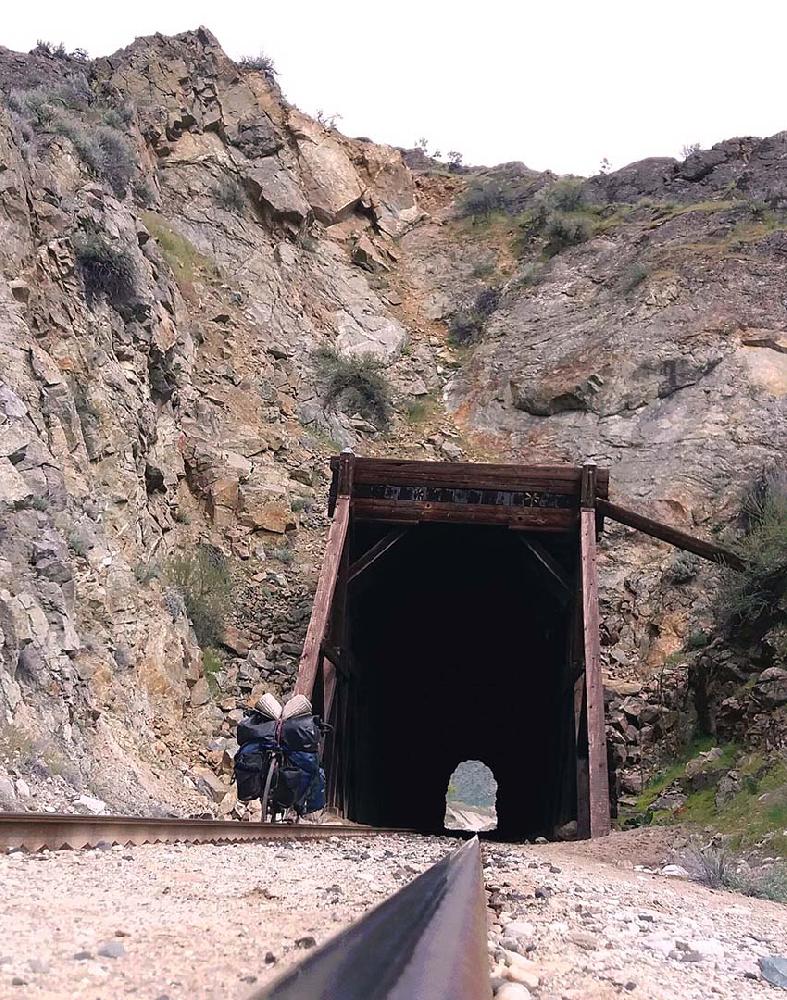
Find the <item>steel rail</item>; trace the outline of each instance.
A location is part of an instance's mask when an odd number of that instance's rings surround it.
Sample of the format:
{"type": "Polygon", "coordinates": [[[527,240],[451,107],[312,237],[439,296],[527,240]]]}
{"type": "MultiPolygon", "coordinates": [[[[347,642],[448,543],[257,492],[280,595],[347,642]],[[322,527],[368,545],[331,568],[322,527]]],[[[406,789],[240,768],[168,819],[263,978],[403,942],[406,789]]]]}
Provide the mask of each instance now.
{"type": "Polygon", "coordinates": [[[270,986],[254,993],[249,1000],[492,1000],[486,940],[486,904],[483,886],[479,840],[476,836],[463,847],[444,858],[289,971],[270,986]]]}
{"type": "Polygon", "coordinates": [[[90,848],[99,844],[136,845],[159,843],[234,843],[276,839],[319,839],[335,836],[365,836],[380,833],[405,833],[412,832],[393,828],[375,828],[358,825],[275,824],[217,820],[129,817],[125,816],[92,816],[39,813],[0,813],[0,851],[21,848],[31,851],[90,848]]]}

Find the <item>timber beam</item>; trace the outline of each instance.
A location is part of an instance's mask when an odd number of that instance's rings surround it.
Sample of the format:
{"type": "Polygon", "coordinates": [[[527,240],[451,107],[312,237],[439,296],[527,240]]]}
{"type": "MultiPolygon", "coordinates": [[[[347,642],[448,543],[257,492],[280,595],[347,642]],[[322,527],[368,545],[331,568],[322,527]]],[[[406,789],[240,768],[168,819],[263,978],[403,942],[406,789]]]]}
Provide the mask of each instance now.
{"type": "Polygon", "coordinates": [[[735,553],[715,543],[697,538],[681,530],[650,518],[604,499],[597,499],[596,508],[606,517],[628,526],[713,562],[741,571],[745,568],[745,562],[735,553]]]}

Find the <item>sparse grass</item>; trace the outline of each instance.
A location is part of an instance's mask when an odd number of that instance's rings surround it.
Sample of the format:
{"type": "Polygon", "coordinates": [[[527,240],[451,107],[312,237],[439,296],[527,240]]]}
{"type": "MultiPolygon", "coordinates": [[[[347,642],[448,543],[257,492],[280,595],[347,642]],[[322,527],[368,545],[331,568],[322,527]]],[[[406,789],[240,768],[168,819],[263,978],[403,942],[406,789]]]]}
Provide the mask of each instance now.
{"type": "Polygon", "coordinates": [[[691,879],[713,889],[724,889],[745,895],[787,904],[787,867],[782,863],[770,864],[752,870],[748,859],[741,856],[725,845],[708,845],[700,848],[696,844],[689,847],[678,860],[688,872],[691,879]]]}
{"type": "MultiPolygon", "coordinates": [[[[742,754],[741,748],[735,742],[721,745],[722,755],[708,766],[721,775],[734,767],[741,777],[741,790],[717,807],[715,783],[687,795],[686,803],[674,814],[653,812],[654,822],[677,822],[712,828],[724,835],[736,850],[751,849],[763,842],[770,855],[787,857],[787,762],[779,760],[770,764],[761,753],[742,754]]],[[[634,807],[634,814],[648,814],[653,804],[668,787],[684,776],[687,763],[714,745],[713,739],[709,737],[696,740],[668,767],[645,786],[634,807]]]]}
{"type": "Polygon", "coordinates": [[[676,757],[675,761],[654,777],[643,789],[634,806],[636,812],[646,812],[652,804],[674,781],[683,776],[686,764],[700,753],[708,751],[715,745],[712,737],[702,737],[695,740],[676,757]]]}
{"type": "Polygon", "coordinates": [[[105,295],[110,304],[117,309],[121,309],[133,300],[135,293],[137,274],[134,260],[125,249],[113,243],[106,234],[95,226],[86,226],[74,235],[73,242],[77,264],[80,272],[89,304],[100,296],[105,295]]]}
{"type": "Polygon", "coordinates": [[[382,361],[370,355],[345,356],[330,348],[324,348],[312,353],[318,373],[324,382],[323,397],[326,406],[337,408],[351,414],[357,412],[364,418],[381,430],[387,429],[392,414],[391,390],[384,372],[385,366],[382,361]]]}
{"type": "Polygon", "coordinates": [[[290,545],[283,545],[281,546],[273,547],[268,550],[268,556],[274,560],[285,565],[289,565],[294,562],[296,555],[294,547],[290,545]]]}
{"type": "Polygon", "coordinates": [[[215,277],[217,273],[216,266],[198,251],[187,238],[173,229],[166,220],[154,212],[144,211],[140,213],[147,228],[155,240],[164,258],[178,280],[193,283],[200,273],[204,272],[215,277]]]}
{"type": "Polygon", "coordinates": [[[172,585],[180,594],[200,646],[204,649],[217,645],[220,640],[232,592],[231,578],[226,558],[216,549],[207,545],[198,545],[193,551],[178,554],[172,558],[166,568],[166,574],[172,585]]]}
{"type": "Polygon", "coordinates": [[[628,293],[645,281],[648,276],[649,272],[647,267],[638,262],[632,265],[623,272],[620,278],[618,286],[620,291],[625,294],[628,293]]]}
{"type": "Polygon", "coordinates": [[[223,668],[222,661],[218,652],[214,647],[208,647],[203,650],[202,662],[203,674],[206,680],[211,693],[215,697],[220,691],[217,675],[223,668]]]}
{"type": "Polygon", "coordinates": [[[24,761],[29,761],[34,757],[36,750],[36,742],[29,734],[19,727],[13,724],[0,721],[0,756],[7,760],[13,758],[20,758],[24,761]]]}
{"type": "Polygon", "coordinates": [[[406,418],[410,424],[417,427],[427,423],[435,414],[439,408],[439,402],[433,394],[416,397],[411,397],[405,400],[403,404],[406,418]]]}

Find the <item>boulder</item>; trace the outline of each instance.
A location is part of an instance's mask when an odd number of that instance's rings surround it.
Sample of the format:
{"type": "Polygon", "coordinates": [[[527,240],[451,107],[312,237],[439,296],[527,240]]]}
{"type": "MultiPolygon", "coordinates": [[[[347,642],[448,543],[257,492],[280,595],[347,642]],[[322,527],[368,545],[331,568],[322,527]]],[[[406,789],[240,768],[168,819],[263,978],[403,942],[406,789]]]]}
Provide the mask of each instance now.
{"type": "Polygon", "coordinates": [[[270,483],[248,483],[241,486],[239,495],[238,518],[242,524],[249,526],[254,530],[263,530],[283,535],[287,530],[297,527],[297,518],[291,508],[286,488],[270,483]]]}
{"type": "Polygon", "coordinates": [[[761,673],[755,684],[755,693],[759,700],[768,706],[778,706],[787,703],[787,670],[780,667],[774,666],[768,668],[761,673]]]}
{"type": "Polygon", "coordinates": [[[271,213],[274,218],[299,224],[305,221],[310,214],[310,207],[300,187],[295,179],[275,156],[263,160],[245,175],[246,184],[251,195],[263,208],[271,213]]]}
{"type": "Polygon", "coordinates": [[[264,113],[239,122],[234,130],[228,130],[227,135],[229,142],[238,148],[250,159],[255,159],[272,155],[282,148],[283,140],[277,132],[270,118],[264,113]]]}
{"type": "Polygon", "coordinates": [[[205,676],[199,678],[191,688],[190,693],[190,702],[193,708],[200,707],[208,703],[211,698],[211,691],[205,676]]]}
{"type": "Polygon", "coordinates": [[[195,767],[192,771],[192,776],[199,791],[211,798],[214,802],[219,803],[223,801],[229,790],[227,785],[211,770],[205,767],[195,767]]]}
{"type": "Polygon", "coordinates": [[[360,201],[363,189],[356,170],[344,146],[331,132],[301,113],[292,112],[288,123],[295,133],[306,198],[313,209],[315,217],[325,225],[332,225],[341,221],[351,214],[360,201]]]}

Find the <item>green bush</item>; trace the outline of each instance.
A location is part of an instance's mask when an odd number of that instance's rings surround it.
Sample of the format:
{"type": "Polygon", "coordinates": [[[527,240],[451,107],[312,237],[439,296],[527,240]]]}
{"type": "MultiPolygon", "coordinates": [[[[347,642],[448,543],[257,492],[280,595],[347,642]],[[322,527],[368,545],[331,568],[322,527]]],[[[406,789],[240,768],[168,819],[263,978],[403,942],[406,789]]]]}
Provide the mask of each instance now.
{"type": "Polygon", "coordinates": [[[40,86],[24,90],[12,90],[7,101],[12,110],[40,128],[68,138],[82,161],[97,176],[108,182],[116,196],[123,197],[137,169],[136,157],[133,148],[121,130],[133,118],[133,110],[130,106],[108,107],[96,101],[85,76],[80,73],[63,83],[46,87],[40,86]],[[74,112],[86,115],[89,120],[85,121],[74,112]]]}
{"type": "Polygon", "coordinates": [[[274,547],[268,550],[268,554],[271,559],[286,565],[290,565],[294,562],[296,554],[295,549],[289,545],[281,545],[283,546],[274,547]]]}
{"type": "Polygon", "coordinates": [[[493,260],[488,259],[486,260],[480,261],[474,265],[471,271],[471,276],[478,278],[483,278],[488,277],[495,273],[496,266],[493,260]]]}
{"type": "Polygon", "coordinates": [[[313,354],[318,373],[324,381],[323,398],[326,406],[340,409],[344,412],[351,413],[357,412],[379,429],[386,429],[390,423],[392,408],[390,387],[384,372],[385,364],[370,354],[347,356],[340,355],[335,349],[319,349],[313,354]]]}
{"type": "Polygon", "coordinates": [[[179,592],[199,643],[203,649],[214,646],[220,642],[227,613],[230,605],[232,590],[231,578],[226,558],[215,547],[200,544],[192,551],[179,554],[172,558],[167,567],[167,575],[173,587],[179,592]]]}
{"type": "Polygon", "coordinates": [[[737,548],[746,565],[741,572],[726,570],[717,597],[716,606],[723,625],[742,640],[758,640],[771,627],[784,619],[787,614],[787,473],[780,471],[762,474],[744,499],[742,510],[744,533],[737,548]]]}
{"type": "Polygon", "coordinates": [[[481,290],[477,295],[471,307],[457,311],[449,318],[449,338],[452,343],[459,346],[471,343],[479,337],[483,331],[485,321],[498,307],[500,299],[500,292],[498,288],[490,287],[481,290]]]}
{"type": "Polygon", "coordinates": [[[102,125],[94,129],[95,140],[101,152],[101,163],[98,173],[109,183],[116,197],[122,197],[126,192],[137,168],[136,158],[128,141],[116,128],[109,125],[102,125]]]}
{"type": "Polygon", "coordinates": [[[648,269],[642,263],[634,263],[622,273],[619,283],[619,288],[623,293],[627,293],[631,291],[643,282],[648,276],[648,269]]]}
{"type": "Polygon", "coordinates": [[[213,189],[213,194],[219,204],[228,211],[238,213],[243,213],[246,204],[246,201],[243,190],[237,181],[229,176],[221,179],[213,189]]]}
{"type": "Polygon", "coordinates": [[[473,181],[458,202],[458,214],[464,218],[471,218],[474,222],[483,219],[487,219],[492,213],[503,210],[505,206],[504,192],[500,184],[494,180],[485,182],[473,181]]]}
{"type": "Polygon", "coordinates": [[[207,682],[211,694],[215,696],[219,693],[220,689],[217,676],[222,669],[223,663],[217,650],[212,647],[208,647],[203,650],[202,664],[203,670],[203,674],[207,682]]]}
{"type": "Polygon", "coordinates": [[[103,294],[116,309],[121,310],[134,299],[136,284],[136,268],[133,260],[126,250],[112,243],[107,235],[94,226],[87,226],[73,237],[73,243],[78,267],[81,274],[88,302],[92,303],[96,298],[103,294]]]}
{"type": "Polygon", "coordinates": [[[595,230],[592,220],[583,214],[571,212],[553,211],[549,216],[544,227],[544,234],[547,241],[545,252],[549,258],[567,248],[578,245],[586,241],[594,234],[595,230]]]}

